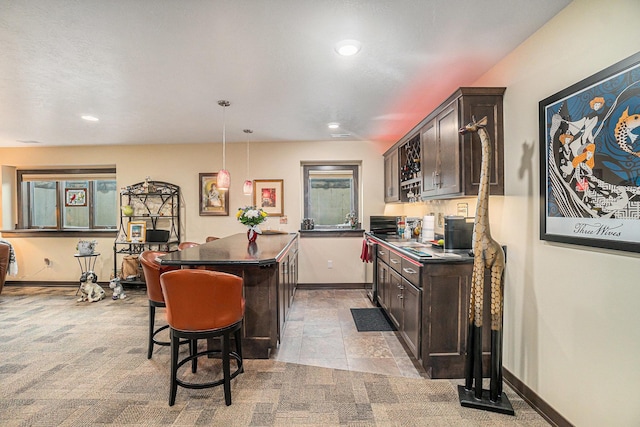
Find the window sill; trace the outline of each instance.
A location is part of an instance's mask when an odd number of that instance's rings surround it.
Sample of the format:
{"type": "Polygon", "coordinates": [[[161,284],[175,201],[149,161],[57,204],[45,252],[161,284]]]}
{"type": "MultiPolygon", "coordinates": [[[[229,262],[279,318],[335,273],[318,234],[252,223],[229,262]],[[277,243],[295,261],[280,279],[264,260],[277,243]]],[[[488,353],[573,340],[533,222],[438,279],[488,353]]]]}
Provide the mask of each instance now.
{"type": "Polygon", "coordinates": [[[17,229],[15,230],[4,230],[0,231],[1,237],[14,237],[18,238],[23,237],[116,237],[118,230],[116,229],[84,230],[65,230],[43,229],[17,229]]]}
{"type": "Polygon", "coordinates": [[[332,237],[330,238],[339,237],[362,237],[365,230],[360,228],[355,229],[325,228],[318,228],[310,230],[299,230],[300,238],[321,238],[332,237]]]}

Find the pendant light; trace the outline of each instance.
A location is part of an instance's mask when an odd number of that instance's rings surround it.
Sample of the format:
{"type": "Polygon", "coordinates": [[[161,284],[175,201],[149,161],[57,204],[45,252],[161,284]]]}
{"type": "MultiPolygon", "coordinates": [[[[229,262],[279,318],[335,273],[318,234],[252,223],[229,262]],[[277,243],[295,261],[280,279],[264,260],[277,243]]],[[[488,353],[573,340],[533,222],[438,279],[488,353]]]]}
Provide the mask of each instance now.
{"type": "Polygon", "coordinates": [[[247,145],[246,143],[247,151],[247,158],[246,162],[247,170],[247,178],[244,182],[243,187],[243,191],[244,195],[250,196],[252,194],[253,190],[253,185],[252,180],[248,179],[249,175],[249,140],[250,134],[254,132],[250,129],[246,129],[242,130],[247,134],[247,145]]]}
{"type": "Polygon", "coordinates": [[[217,188],[220,190],[228,190],[230,185],[230,175],[228,170],[226,170],[226,130],[225,113],[226,109],[230,104],[230,102],[225,100],[219,100],[217,104],[223,107],[223,165],[222,170],[218,171],[216,182],[217,188]]]}

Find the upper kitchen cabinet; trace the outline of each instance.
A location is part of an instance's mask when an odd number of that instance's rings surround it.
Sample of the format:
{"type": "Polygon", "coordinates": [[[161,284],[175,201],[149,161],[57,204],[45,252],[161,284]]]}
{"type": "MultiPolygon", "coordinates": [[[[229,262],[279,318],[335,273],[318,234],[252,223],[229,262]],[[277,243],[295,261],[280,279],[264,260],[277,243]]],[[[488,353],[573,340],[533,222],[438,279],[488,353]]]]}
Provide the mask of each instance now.
{"type": "Polygon", "coordinates": [[[460,136],[459,129],[474,119],[479,120],[486,116],[488,121],[486,129],[491,139],[492,147],[492,160],[490,166],[490,195],[504,195],[504,182],[503,177],[504,159],[503,120],[502,98],[505,88],[460,88],[421,122],[411,133],[420,133],[422,142],[422,199],[429,199],[477,195],[480,180],[482,153],[481,142],[476,132],[460,136]]]}
{"type": "Polygon", "coordinates": [[[395,146],[384,154],[384,197],[385,203],[400,202],[399,183],[399,161],[398,150],[396,146],[395,146]]]}

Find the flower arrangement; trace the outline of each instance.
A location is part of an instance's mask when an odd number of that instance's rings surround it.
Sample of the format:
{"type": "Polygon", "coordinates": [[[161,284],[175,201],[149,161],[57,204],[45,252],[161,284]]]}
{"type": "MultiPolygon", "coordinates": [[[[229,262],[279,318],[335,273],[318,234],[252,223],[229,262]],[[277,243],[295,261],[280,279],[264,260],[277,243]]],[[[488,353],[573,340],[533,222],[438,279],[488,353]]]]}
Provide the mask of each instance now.
{"type": "Polygon", "coordinates": [[[265,221],[268,215],[264,210],[258,209],[254,206],[250,206],[241,208],[237,211],[236,216],[239,222],[245,225],[249,226],[254,227],[260,224],[265,221]]]}
{"type": "Polygon", "coordinates": [[[236,216],[239,222],[249,227],[247,235],[249,242],[254,242],[257,236],[257,234],[261,234],[262,232],[258,226],[260,224],[266,220],[268,215],[264,210],[256,208],[255,206],[250,206],[241,208],[237,211],[236,216]]]}

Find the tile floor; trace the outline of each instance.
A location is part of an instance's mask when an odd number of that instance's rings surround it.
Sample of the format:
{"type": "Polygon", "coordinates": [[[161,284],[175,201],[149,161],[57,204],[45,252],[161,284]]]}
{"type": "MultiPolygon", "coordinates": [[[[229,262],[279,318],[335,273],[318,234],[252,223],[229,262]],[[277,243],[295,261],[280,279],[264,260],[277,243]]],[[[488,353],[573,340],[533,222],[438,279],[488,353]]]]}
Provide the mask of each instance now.
{"type": "Polygon", "coordinates": [[[414,378],[427,377],[424,371],[416,361],[408,356],[396,332],[358,332],[349,309],[373,307],[364,290],[358,289],[310,289],[298,288],[286,324],[281,345],[274,354],[274,360],[286,362],[354,371],[377,373],[414,378]]]}

